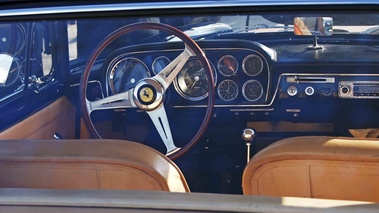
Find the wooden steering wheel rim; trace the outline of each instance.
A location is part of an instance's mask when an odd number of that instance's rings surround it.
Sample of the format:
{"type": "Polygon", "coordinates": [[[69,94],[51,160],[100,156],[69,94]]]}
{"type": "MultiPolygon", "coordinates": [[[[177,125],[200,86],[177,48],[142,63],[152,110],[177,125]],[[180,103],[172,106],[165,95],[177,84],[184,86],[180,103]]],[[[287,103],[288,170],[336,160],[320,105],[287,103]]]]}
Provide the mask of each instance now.
{"type": "Polygon", "coordinates": [[[178,151],[168,156],[171,160],[176,159],[182,156],[200,140],[208,125],[213,112],[215,91],[214,78],[212,69],[205,55],[197,44],[188,36],[181,31],[169,25],[158,23],[137,23],[129,25],[120,28],[110,34],[100,42],[92,53],[84,68],[80,82],[80,108],[83,121],[91,136],[95,138],[101,138],[90,118],[90,114],[87,109],[86,104],[87,85],[90,73],[95,62],[102,51],[113,41],[123,35],[132,31],[150,29],[162,31],[178,37],[194,52],[204,68],[208,81],[208,94],[207,109],[202,122],[197,132],[191,140],[183,147],[178,151]]]}

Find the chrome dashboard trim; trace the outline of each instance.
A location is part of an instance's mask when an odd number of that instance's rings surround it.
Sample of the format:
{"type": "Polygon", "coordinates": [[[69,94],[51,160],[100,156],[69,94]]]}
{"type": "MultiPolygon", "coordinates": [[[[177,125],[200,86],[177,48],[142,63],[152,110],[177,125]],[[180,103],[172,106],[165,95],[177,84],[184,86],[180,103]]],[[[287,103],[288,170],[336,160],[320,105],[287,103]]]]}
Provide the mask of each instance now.
{"type": "Polygon", "coordinates": [[[331,77],[323,77],[313,76],[315,77],[310,76],[300,77],[300,79],[298,75],[294,75],[296,76],[287,77],[287,83],[335,83],[335,78],[331,77]]]}

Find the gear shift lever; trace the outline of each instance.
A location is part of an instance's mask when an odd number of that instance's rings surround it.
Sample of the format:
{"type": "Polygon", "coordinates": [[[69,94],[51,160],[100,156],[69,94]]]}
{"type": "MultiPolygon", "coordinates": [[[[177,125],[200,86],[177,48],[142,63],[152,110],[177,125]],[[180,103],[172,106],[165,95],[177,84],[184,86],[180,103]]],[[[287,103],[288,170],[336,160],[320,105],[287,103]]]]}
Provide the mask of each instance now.
{"type": "Polygon", "coordinates": [[[243,131],[243,132],[241,136],[244,141],[245,141],[247,148],[247,163],[249,163],[250,157],[250,148],[251,144],[254,139],[256,135],[256,133],[254,129],[246,128],[243,131]]]}

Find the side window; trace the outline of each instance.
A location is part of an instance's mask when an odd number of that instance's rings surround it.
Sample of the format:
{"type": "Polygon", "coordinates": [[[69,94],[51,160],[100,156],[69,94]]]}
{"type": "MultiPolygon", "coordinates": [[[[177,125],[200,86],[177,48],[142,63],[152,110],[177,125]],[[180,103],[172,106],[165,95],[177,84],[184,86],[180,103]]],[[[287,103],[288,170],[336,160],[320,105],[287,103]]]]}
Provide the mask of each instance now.
{"type": "Polygon", "coordinates": [[[38,87],[42,85],[47,83],[52,80],[53,69],[52,68],[52,44],[51,40],[52,34],[51,30],[52,28],[50,22],[37,22],[33,24],[32,30],[31,47],[32,49],[30,57],[30,64],[29,75],[30,73],[29,82],[29,87],[33,88],[38,87]]]}
{"type": "Polygon", "coordinates": [[[0,100],[3,100],[29,88],[34,89],[52,80],[52,70],[51,22],[36,22],[34,23],[1,23],[0,26],[0,100]],[[26,51],[30,48],[30,52],[26,51]]]}
{"type": "Polygon", "coordinates": [[[74,60],[78,58],[77,43],[77,21],[75,21],[71,20],[73,21],[68,21],[67,28],[68,35],[69,49],[69,61],[74,60]]]}
{"type": "Polygon", "coordinates": [[[0,26],[0,100],[17,93],[23,90],[25,86],[25,72],[24,68],[25,62],[25,48],[27,40],[26,39],[28,24],[16,23],[2,23],[0,26]]]}

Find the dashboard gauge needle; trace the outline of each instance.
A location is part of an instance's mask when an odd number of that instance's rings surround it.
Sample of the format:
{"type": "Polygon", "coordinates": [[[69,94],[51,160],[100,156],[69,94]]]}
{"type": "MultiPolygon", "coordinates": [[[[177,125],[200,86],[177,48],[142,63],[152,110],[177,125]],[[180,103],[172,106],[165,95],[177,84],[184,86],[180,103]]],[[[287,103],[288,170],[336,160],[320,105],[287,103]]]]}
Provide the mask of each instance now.
{"type": "Polygon", "coordinates": [[[200,80],[199,76],[195,76],[194,78],[194,82],[191,86],[191,90],[193,90],[194,87],[197,81],[198,82],[200,80]]]}

